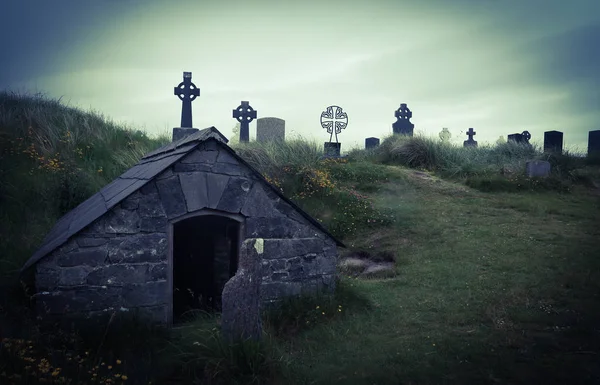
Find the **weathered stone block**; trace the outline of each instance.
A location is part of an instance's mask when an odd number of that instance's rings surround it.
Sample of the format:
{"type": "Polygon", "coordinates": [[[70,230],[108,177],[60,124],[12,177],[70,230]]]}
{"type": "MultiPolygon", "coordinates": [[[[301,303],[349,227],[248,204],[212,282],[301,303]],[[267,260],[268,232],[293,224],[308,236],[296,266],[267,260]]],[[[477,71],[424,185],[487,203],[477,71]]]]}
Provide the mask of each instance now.
{"type": "Polygon", "coordinates": [[[120,205],[122,210],[136,210],[139,206],[139,204],[140,196],[131,196],[122,201],[120,205]]]}
{"type": "Polygon", "coordinates": [[[76,286],[85,284],[87,275],[94,269],[89,266],[76,266],[74,267],[67,267],[60,270],[60,277],[59,286],[76,286]]]}
{"type": "Polygon", "coordinates": [[[260,339],[262,331],[260,313],[260,262],[263,251],[263,239],[246,239],[240,249],[238,270],[235,275],[226,283],[222,293],[222,310],[221,325],[223,338],[227,341],[232,341],[250,338],[256,340],[260,339]]]}
{"type": "Polygon", "coordinates": [[[248,171],[245,166],[240,165],[225,163],[215,163],[212,168],[211,171],[218,174],[222,174],[232,176],[248,176],[248,171]]]}
{"type": "Polygon", "coordinates": [[[234,213],[239,213],[246,202],[250,189],[252,186],[252,181],[245,178],[238,178],[232,177],[223,193],[219,202],[216,208],[218,210],[234,213]]]}
{"type": "Polygon", "coordinates": [[[123,300],[122,305],[125,307],[152,306],[164,304],[168,304],[167,287],[167,281],[157,281],[141,284],[135,284],[123,286],[122,296],[123,300]]]}
{"type": "Polygon", "coordinates": [[[60,281],[60,270],[57,268],[53,268],[47,265],[48,264],[39,263],[36,268],[37,270],[35,278],[36,293],[37,292],[52,290],[58,286],[60,281]]]}
{"type": "Polygon", "coordinates": [[[185,199],[180,184],[178,176],[174,176],[169,178],[161,180],[157,180],[156,183],[163,207],[169,219],[180,216],[188,212],[185,203],[185,199]]]}
{"type": "Polygon", "coordinates": [[[265,238],[311,238],[315,236],[316,230],[312,229],[286,217],[258,218],[251,217],[246,220],[246,238],[256,238],[260,237],[265,238]]]}
{"type": "Polygon", "coordinates": [[[162,179],[166,179],[171,177],[175,174],[174,173],[172,169],[173,168],[169,168],[159,174],[159,175],[155,178],[159,180],[162,179]]]}
{"type": "Polygon", "coordinates": [[[218,155],[217,162],[222,163],[237,165],[239,164],[239,161],[230,154],[227,150],[223,149],[218,152],[218,155]]]}
{"type": "Polygon", "coordinates": [[[526,174],[529,178],[536,177],[549,177],[551,169],[551,165],[549,161],[536,160],[526,161],[526,174]]]}
{"type": "Polygon", "coordinates": [[[209,204],[206,173],[196,172],[198,173],[180,173],[179,176],[182,189],[185,199],[187,207],[187,211],[191,212],[206,208],[209,204]]]}
{"type": "Polygon", "coordinates": [[[95,247],[107,244],[108,240],[109,239],[103,238],[99,238],[81,237],[77,237],[76,240],[78,246],[81,247],[95,247]]]}
{"type": "Polygon", "coordinates": [[[141,218],[140,223],[140,232],[145,233],[153,233],[157,232],[162,233],[167,231],[167,227],[168,223],[167,219],[164,217],[148,217],[146,218],[141,218]]]}
{"type": "Polygon", "coordinates": [[[206,163],[211,164],[216,162],[219,151],[215,150],[210,151],[204,150],[206,151],[200,151],[196,150],[191,153],[183,158],[180,162],[184,164],[206,163]]]}
{"type": "Polygon", "coordinates": [[[292,281],[294,282],[277,282],[263,283],[261,289],[261,295],[264,299],[268,300],[287,297],[292,296],[296,296],[301,294],[302,286],[302,282],[292,281]]]}
{"type": "Polygon", "coordinates": [[[215,209],[219,203],[225,190],[228,185],[230,177],[229,176],[214,174],[207,174],[206,177],[207,181],[208,197],[208,208],[215,209]]]}
{"type": "Polygon", "coordinates": [[[167,237],[165,233],[150,233],[112,239],[109,244],[108,259],[111,263],[129,263],[158,262],[165,261],[167,257],[167,237]]]}
{"type": "Polygon", "coordinates": [[[336,270],[336,260],[330,257],[327,257],[322,255],[318,255],[317,257],[311,260],[304,260],[303,266],[305,267],[305,272],[307,277],[311,277],[324,274],[334,274],[336,270]]]}
{"type": "Polygon", "coordinates": [[[150,280],[153,281],[162,280],[166,280],[167,278],[167,263],[159,263],[152,266],[150,272],[150,280]]]}
{"type": "Polygon", "coordinates": [[[105,234],[105,230],[104,217],[100,217],[89,225],[84,228],[79,234],[84,235],[92,235],[105,234]]]}
{"type": "Polygon", "coordinates": [[[138,215],[142,218],[150,218],[167,217],[165,212],[158,192],[154,191],[143,195],[140,199],[139,207],[137,211],[138,215]]]}
{"type": "Polygon", "coordinates": [[[173,166],[173,170],[175,173],[198,172],[212,172],[212,168],[213,166],[209,164],[197,163],[183,164],[185,163],[178,163],[173,166]]]}
{"type": "Polygon", "coordinates": [[[304,255],[311,253],[321,253],[324,245],[323,240],[316,238],[302,238],[298,239],[265,239],[265,252],[263,258],[267,259],[288,258],[304,255]]]}
{"type": "Polygon", "coordinates": [[[80,312],[87,312],[97,310],[102,310],[113,306],[121,302],[121,287],[114,287],[107,286],[103,287],[81,288],[51,292],[42,292],[35,295],[36,303],[36,307],[41,314],[60,314],[80,312]]]}
{"type": "Polygon", "coordinates": [[[134,234],[140,232],[140,218],[137,212],[115,208],[107,213],[105,216],[106,220],[105,225],[106,226],[105,231],[110,234],[134,234]]]}
{"type": "Polygon", "coordinates": [[[106,244],[95,248],[87,248],[65,254],[60,254],[56,256],[55,262],[58,266],[65,267],[69,267],[85,265],[92,267],[105,264],[108,254],[108,249],[106,244]]]}
{"type": "Polygon", "coordinates": [[[90,272],[87,276],[87,283],[91,285],[120,285],[129,284],[144,283],[151,280],[150,270],[151,266],[147,264],[132,265],[126,264],[121,264],[117,265],[111,265],[99,267],[90,272]]]}
{"type": "Polygon", "coordinates": [[[249,194],[246,202],[240,211],[241,214],[247,217],[272,217],[281,216],[281,214],[275,207],[280,198],[275,199],[267,194],[264,187],[259,183],[254,182],[253,186],[249,194]]]}

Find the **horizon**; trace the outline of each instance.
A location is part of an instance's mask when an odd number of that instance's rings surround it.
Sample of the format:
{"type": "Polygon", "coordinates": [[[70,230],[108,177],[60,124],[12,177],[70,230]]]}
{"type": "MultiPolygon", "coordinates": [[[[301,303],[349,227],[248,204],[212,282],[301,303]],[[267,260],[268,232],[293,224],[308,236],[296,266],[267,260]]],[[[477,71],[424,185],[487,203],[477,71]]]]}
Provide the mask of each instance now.
{"type": "MultiPolygon", "coordinates": [[[[146,131],[150,136],[165,133],[180,125],[181,102],[172,91],[182,80],[182,72],[192,72],[192,81],[200,90],[200,96],[192,102],[193,126],[200,129],[213,126],[230,139],[236,122],[231,113],[244,99],[257,111],[257,117],[277,117],[286,120],[286,138],[301,136],[318,143],[328,141],[329,135],[320,125],[319,116],[329,105],[339,105],[348,115],[348,126],[339,136],[342,152],[364,147],[365,138],[391,136],[395,110],[404,102],[412,112],[416,135],[436,138],[444,126],[450,130],[452,144],[461,145],[471,127],[480,146],[494,144],[498,137],[529,130],[532,144],[543,146],[543,132],[556,130],[564,133],[564,150],[587,153],[588,132],[600,129],[600,51],[592,49],[600,38],[600,14],[596,0],[580,0],[550,7],[540,0],[532,0],[526,4],[504,1],[457,0],[452,3],[432,0],[426,4],[413,1],[371,1],[285,4],[263,1],[250,4],[237,0],[194,2],[185,0],[174,5],[159,1],[91,2],[31,0],[27,5],[17,2],[2,6],[9,11],[0,14],[0,34],[3,38],[3,56],[13,60],[0,62],[0,89],[29,93],[40,92],[69,106],[99,112],[119,124],[146,131]]],[[[250,140],[256,138],[256,119],[250,123],[250,140]]]]}

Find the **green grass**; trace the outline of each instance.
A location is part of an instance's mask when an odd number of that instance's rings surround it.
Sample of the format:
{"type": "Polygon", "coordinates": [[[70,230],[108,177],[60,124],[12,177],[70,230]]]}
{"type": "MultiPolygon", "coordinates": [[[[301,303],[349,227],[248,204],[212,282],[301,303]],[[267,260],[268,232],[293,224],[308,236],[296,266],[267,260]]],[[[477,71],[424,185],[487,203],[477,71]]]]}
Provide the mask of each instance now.
{"type": "MultiPolygon", "coordinates": [[[[319,145],[300,139],[280,147],[235,143],[236,151],[350,247],[342,255],[354,253],[396,263],[395,278],[363,280],[340,275],[335,296],[312,296],[287,300],[263,314],[264,340],[260,345],[248,341],[229,347],[219,339],[219,316],[202,315],[184,328],[166,331],[141,325],[134,318],[109,317],[96,329],[75,329],[62,333],[38,325],[26,306],[31,298],[18,285],[2,298],[0,319],[14,319],[21,327],[1,336],[13,338],[0,344],[0,383],[60,383],[93,383],[90,378],[109,378],[130,384],[411,384],[586,384],[599,383],[600,325],[600,170],[592,160],[570,154],[550,157],[533,148],[508,143],[500,146],[463,149],[422,137],[388,137],[373,151],[354,150],[344,161],[321,161],[319,145]],[[527,179],[523,171],[527,159],[548,159],[554,167],[550,179],[527,179]],[[128,380],[114,377],[116,370],[128,380]]],[[[169,138],[154,139],[45,99],[1,94],[0,99],[0,134],[7,145],[1,149],[0,199],[0,272],[9,280],[60,216],[169,138]],[[62,164],[81,169],[77,180],[59,168],[62,164]],[[35,151],[25,152],[32,143],[35,151]],[[67,131],[74,139],[63,138],[67,131]]]]}

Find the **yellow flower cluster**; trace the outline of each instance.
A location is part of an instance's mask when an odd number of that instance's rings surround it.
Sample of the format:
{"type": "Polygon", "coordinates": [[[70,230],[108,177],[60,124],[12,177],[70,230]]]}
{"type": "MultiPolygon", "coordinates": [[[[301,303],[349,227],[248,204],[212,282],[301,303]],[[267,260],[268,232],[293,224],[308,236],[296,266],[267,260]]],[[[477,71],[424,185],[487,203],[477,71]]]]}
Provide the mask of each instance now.
{"type": "MultiPolygon", "coordinates": [[[[34,379],[41,383],[58,384],[74,384],[73,379],[67,378],[64,373],[65,369],[53,366],[47,358],[37,358],[34,356],[39,355],[34,348],[34,342],[21,339],[14,339],[4,338],[0,344],[0,357],[8,355],[15,361],[21,361],[25,370],[22,374],[14,373],[10,374],[5,371],[0,373],[0,383],[14,383],[15,381],[19,383],[28,383],[34,379]]],[[[100,365],[96,365],[87,371],[90,376],[91,383],[104,384],[124,384],[128,380],[128,376],[111,370],[115,367],[102,362],[100,365]]],[[[67,362],[76,365],[74,369],[80,373],[90,363],[88,351],[83,355],[74,355],[68,351],[65,355],[67,362]]],[[[123,361],[116,359],[115,365],[121,365],[123,361]]]]}

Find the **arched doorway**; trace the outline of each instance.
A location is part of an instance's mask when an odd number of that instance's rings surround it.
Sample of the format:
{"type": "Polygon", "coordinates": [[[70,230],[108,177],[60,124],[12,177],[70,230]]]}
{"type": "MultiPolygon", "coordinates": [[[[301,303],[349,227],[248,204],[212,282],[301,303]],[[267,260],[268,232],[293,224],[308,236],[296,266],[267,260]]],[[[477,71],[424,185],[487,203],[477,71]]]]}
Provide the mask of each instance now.
{"type": "Polygon", "coordinates": [[[237,271],[238,258],[241,230],[241,223],[237,220],[222,215],[206,213],[202,215],[197,215],[178,221],[172,225],[172,254],[171,258],[172,268],[172,323],[181,323],[189,319],[199,310],[212,312],[221,310],[221,296],[224,285],[237,271]]]}

